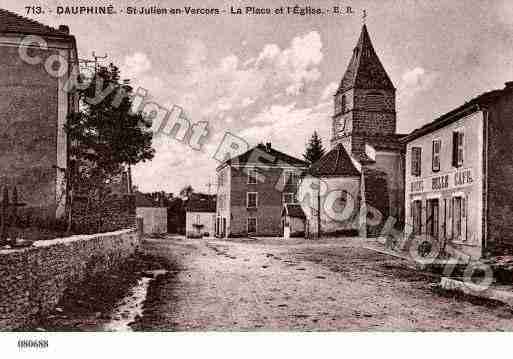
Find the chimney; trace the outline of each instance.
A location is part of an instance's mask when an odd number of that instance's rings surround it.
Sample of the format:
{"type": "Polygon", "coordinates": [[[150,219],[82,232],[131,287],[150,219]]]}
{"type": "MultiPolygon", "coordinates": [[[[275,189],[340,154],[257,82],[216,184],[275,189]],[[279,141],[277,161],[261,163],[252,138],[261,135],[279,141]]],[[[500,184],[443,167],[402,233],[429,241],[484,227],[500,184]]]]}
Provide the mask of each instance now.
{"type": "Polygon", "coordinates": [[[70,31],[68,26],[66,25],[59,25],[59,26],[58,30],[67,34],[68,36],[70,32],[70,31]]]}
{"type": "Polygon", "coordinates": [[[269,152],[271,151],[271,142],[267,142],[266,145],[266,151],[269,152]]]}

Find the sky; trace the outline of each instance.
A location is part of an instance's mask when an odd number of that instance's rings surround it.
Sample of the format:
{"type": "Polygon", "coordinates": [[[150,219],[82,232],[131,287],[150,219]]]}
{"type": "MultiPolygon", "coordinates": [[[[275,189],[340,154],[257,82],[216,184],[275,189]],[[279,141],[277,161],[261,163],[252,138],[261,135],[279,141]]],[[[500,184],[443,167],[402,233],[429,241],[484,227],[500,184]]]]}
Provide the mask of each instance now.
{"type": "MultiPolygon", "coordinates": [[[[353,7],[354,14],[317,16],[244,15],[148,16],[121,14],[107,16],[89,15],[56,15],[57,5],[91,5],[91,1],[64,2],[50,0],[32,4],[42,6],[46,14],[28,16],[53,27],[66,23],[76,38],[80,58],[91,58],[93,50],[97,55],[108,54],[108,60],[121,67],[122,76],[130,79],[134,87],[144,87],[158,104],[169,109],[178,105],[192,123],[207,122],[208,135],[202,138],[200,150],[192,148],[189,144],[159,132],[154,138],[155,158],[150,162],[139,164],[133,170],[134,182],[141,191],[164,191],[177,193],[188,183],[197,191],[208,191],[208,184],[215,181],[215,169],[220,163],[213,158],[226,132],[244,139],[251,145],[268,141],[277,149],[300,158],[312,133],[318,131],[325,147],[329,148],[333,95],[344,73],[361,30],[363,9],[367,11],[366,23],[375,49],[396,88],[398,133],[407,133],[460,105],[483,92],[504,86],[504,82],[513,80],[513,2],[508,0],[484,1],[347,1],[342,4],[353,7]]],[[[255,6],[260,7],[295,6],[295,1],[222,2],[218,1],[109,1],[117,9],[148,4],[164,7],[216,7],[230,11],[230,6],[255,6]]],[[[3,8],[25,15],[24,3],[14,0],[2,0],[3,8]]],[[[339,1],[315,1],[315,7],[329,8],[340,5],[339,1]]]]}

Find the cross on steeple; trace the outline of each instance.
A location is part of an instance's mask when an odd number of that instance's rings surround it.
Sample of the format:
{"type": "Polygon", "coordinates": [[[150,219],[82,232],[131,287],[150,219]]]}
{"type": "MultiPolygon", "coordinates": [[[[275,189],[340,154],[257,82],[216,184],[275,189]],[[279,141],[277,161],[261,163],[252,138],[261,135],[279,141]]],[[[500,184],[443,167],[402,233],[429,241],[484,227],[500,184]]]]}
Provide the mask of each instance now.
{"type": "Polygon", "coordinates": [[[366,22],[367,14],[367,10],[365,9],[363,9],[362,18],[362,22],[365,26],[366,22]]]}

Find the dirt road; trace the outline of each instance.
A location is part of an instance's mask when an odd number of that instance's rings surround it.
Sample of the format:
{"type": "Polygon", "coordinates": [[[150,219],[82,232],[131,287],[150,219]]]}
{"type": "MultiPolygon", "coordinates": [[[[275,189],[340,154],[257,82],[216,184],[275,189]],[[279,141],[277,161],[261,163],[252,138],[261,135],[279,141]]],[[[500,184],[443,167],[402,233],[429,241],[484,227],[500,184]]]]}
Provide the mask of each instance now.
{"type": "Polygon", "coordinates": [[[195,330],[335,330],[339,331],[442,330],[511,330],[513,326],[513,314],[507,307],[493,303],[464,299],[438,293],[431,288],[430,283],[438,282],[438,278],[411,270],[402,261],[359,247],[356,240],[313,242],[295,241],[284,244],[275,240],[243,242],[167,238],[147,241],[144,246],[147,251],[164,257],[173,263],[175,270],[156,278],[150,286],[143,314],[133,327],[137,330],[170,330],[174,331],[195,330]]]}

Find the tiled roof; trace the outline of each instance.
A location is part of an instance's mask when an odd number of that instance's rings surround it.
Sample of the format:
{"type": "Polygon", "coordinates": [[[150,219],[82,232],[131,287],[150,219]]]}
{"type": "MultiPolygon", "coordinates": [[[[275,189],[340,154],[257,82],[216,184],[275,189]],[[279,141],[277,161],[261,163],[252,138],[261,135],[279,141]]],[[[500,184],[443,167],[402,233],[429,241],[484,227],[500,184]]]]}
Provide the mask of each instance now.
{"type": "Polygon", "coordinates": [[[0,9],[0,33],[18,33],[23,34],[44,35],[48,35],[62,37],[68,37],[69,35],[67,33],[43,24],[33,20],[17,14],[4,9],[0,9]]]}
{"type": "Polygon", "coordinates": [[[365,139],[365,142],[372,146],[377,150],[399,150],[403,148],[403,144],[399,141],[407,135],[404,134],[395,134],[391,135],[369,136],[365,139]]]}
{"type": "Polygon", "coordinates": [[[350,177],[359,176],[360,174],[343,145],[339,143],[332,149],[310,167],[309,172],[312,175],[317,177],[322,176],[343,176],[350,177]]]}
{"type": "Polygon", "coordinates": [[[216,202],[213,196],[193,195],[187,202],[185,206],[186,212],[216,212],[216,202]]]}
{"type": "Polygon", "coordinates": [[[374,49],[368,33],[366,25],[363,25],[362,31],[356,47],[354,48],[352,57],[339,86],[337,93],[346,91],[351,88],[368,89],[394,89],[393,84],[385,70],[374,49]]]}
{"type": "Polygon", "coordinates": [[[280,167],[285,164],[290,166],[301,167],[308,167],[308,163],[304,161],[279,151],[273,148],[269,144],[268,148],[265,144],[259,144],[242,154],[234,157],[224,162],[223,165],[226,164],[230,165],[234,164],[243,165],[264,165],[280,167]]]}
{"type": "Polygon", "coordinates": [[[285,204],[282,213],[283,216],[283,212],[290,217],[299,218],[306,218],[306,216],[300,204],[285,204]]]}
{"type": "Polygon", "coordinates": [[[408,135],[399,140],[404,143],[405,143],[445,126],[456,121],[464,116],[477,110],[479,106],[485,105],[495,101],[508,92],[513,92],[513,81],[511,82],[506,82],[504,89],[498,89],[483,93],[451,111],[439,117],[433,121],[413,131],[408,135]]]}

